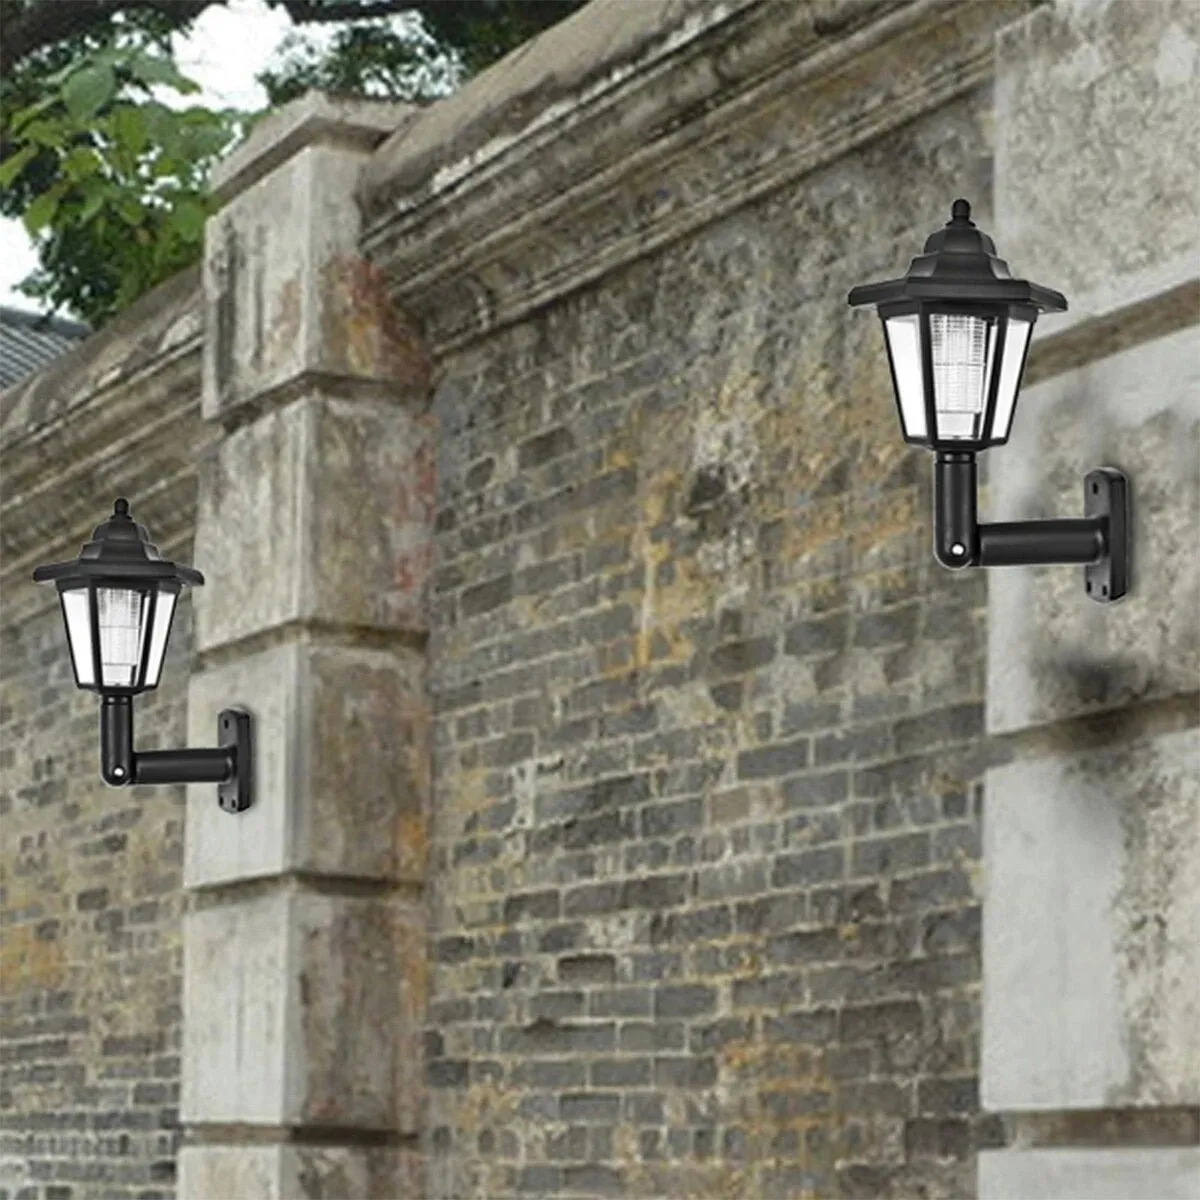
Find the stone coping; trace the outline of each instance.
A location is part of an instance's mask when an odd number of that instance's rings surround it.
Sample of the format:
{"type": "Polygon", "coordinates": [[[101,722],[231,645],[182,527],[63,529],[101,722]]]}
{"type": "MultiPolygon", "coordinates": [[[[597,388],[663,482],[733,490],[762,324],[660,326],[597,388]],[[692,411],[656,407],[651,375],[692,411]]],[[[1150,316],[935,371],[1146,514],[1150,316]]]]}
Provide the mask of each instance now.
{"type": "Polygon", "coordinates": [[[995,32],[1031,12],[1037,0],[675,0],[637,5],[627,0],[596,0],[420,114],[384,141],[364,168],[359,187],[364,250],[386,271],[397,303],[422,321],[433,350],[445,354],[542,306],[938,106],[992,78],[995,32]]]}

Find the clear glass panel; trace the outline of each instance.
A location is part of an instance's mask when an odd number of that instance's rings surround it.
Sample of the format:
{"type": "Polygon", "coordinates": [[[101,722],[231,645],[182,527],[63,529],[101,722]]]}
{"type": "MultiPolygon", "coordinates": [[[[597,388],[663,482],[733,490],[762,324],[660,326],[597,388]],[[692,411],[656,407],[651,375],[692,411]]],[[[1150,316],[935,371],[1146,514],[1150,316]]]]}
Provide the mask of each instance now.
{"type": "Polygon", "coordinates": [[[91,633],[89,589],[85,586],[61,592],[61,600],[68,639],[77,685],[88,686],[96,684],[91,633]]]}
{"type": "Polygon", "coordinates": [[[919,314],[909,314],[885,319],[884,324],[897,397],[906,438],[922,439],[928,436],[925,403],[923,369],[920,339],[919,314]]]}
{"type": "Polygon", "coordinates": [[[934,313],[930,315],[934,387],[934,397],[938,437],[945,439],[979,440],[993,362],[998,326],[998,318],[934,313]]]}
{"type": "Polygon", "coordinates": [[[161,589],[158,593],[150,641],[149,657],[145,685],[148,689],[157,685],[161,671],[177,594],[161,589]]]}
{"type": "Polygon", "coordinates": [[[97,593],[101,667],[101,685],[108,687],[130,687],[135,684],[146,632],[146,622],[149,594],[132,589],[99,587],[97,593]]]}
{"type": "Polygon", "coordinates": [[[1009,317],[1000,375],[993,427],[988,437],[1002,439],[1007,437],[1012,419],[1033,323],[1028,319],[1009,317]]]}

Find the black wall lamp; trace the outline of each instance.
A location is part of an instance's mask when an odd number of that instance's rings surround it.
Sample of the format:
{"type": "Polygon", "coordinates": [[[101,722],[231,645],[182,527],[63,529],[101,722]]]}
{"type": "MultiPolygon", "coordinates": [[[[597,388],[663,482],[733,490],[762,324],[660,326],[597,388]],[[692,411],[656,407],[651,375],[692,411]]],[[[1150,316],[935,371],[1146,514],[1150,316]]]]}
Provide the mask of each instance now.
{"type": "Polygon", "coordinates": [[[934,483],[935,556],[947,568],[1084,563],[1086,593],[1098,602],[1112,602],[1127,594],[1130,545],[1129,491],[1125,474],[1114,467],[1098,467],[1084,477],[1084,518],[978,524],[976,512],[977,490],[976,453],[1008,440],[1033,327],[1040,311],[1066,311],[1067,301],[1060,292],[1011,277],[1006,262],[996,256],[993,240],[974,225],[966,199],[953,202],[950,221],[927,239],[924,250],[902,278],[854,287],[847,298],[851,306],[876,304],[882,321],[904,439],[936,452],[934,483]]]}
{"type": "Polygon", "coordinates": [[[101,776],[108,785],[217,783],[220,807],[231,812],[245,811],[252,803],[251,723],[249,713],[232,707],[218,713],[218,748],[134,752],[132,697],[157,687],[177,599],[183,586],[200,586],[204,581],[200,571],[162,559],[144,527],[132,519],[126,499],[116,499],[112,516],[95,530],[75,561],[38,566],[32,574],[36,583],[54,582],[58,588],[77,687],[100,694],[101,776]]]}

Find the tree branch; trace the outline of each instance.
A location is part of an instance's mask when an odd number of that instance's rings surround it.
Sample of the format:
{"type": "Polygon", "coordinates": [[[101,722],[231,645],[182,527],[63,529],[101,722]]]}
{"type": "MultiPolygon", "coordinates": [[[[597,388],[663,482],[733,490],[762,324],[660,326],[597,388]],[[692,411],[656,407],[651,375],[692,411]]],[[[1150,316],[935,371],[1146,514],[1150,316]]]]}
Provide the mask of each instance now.
{"type": "Polygon", "coordinates": [[[105,26],[117,12],[138,10],[156,10],[177,20],[179,27],[186,24],[215,0],[37,0],[14,16],[7,15],[16,9],[11,3],[1,7],[6,10],[0,42],[0,78],[7,78],[15,66],[31,55],[47,47],[105,26]]]}
{"type": "Polygon", "coordinates": [[[324,22],[363,20],[392,15],[418,7],[413,0],[364,0],[360,4],[340,3],[323,3],[319,0],[268,0],[271,6],[282,6],[296,24],[324,22]]]}

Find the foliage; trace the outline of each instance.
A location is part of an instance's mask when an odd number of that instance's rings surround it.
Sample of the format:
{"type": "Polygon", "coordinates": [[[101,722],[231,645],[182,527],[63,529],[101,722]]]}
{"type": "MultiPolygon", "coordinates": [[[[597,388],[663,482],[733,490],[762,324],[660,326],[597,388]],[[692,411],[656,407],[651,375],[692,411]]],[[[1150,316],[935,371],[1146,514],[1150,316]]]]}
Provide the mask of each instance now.
{"type": "Polygon", "coordinates": [[[151,88],[166,88],[184,96],[200,89],[181,75],[168,55],[120,40],[82,56],[43,77],[41,98],[4,114],[4,156],[0,164],[0,212],[20,216],[38,246],[40,267],[20,290],[54,308],[66,306],[94,325],[101,324],[160,282],[197,260],[202,248],[204,223],[213,206],[205,188],[208,169],[240,132],[241,116],[194,106],[174,110],[152,96],[151,88]]]}
{"type": "MultiPolygon", "coordinates": [[[[199,89],[179,73],[171,54],[171,35],[185,32],[212,0],[0,0],[5,35],[0,47],[0,214],[22,217],[37,245],[40,268],[19,287],[25,294],[100,326],[158,283],[197,260],[202,252],[204,220],[213,208],[204,186],[211,166],[259,116],[163,102],[199,89]]],[[[428,103],[575,9],[585,0],[266,0],[285,9],[298,25],[335,24],[328,46],[297,35],[285,42],[281,59],[259,76],[274,107],[313,87],[337,93],[428,103]]]]}

